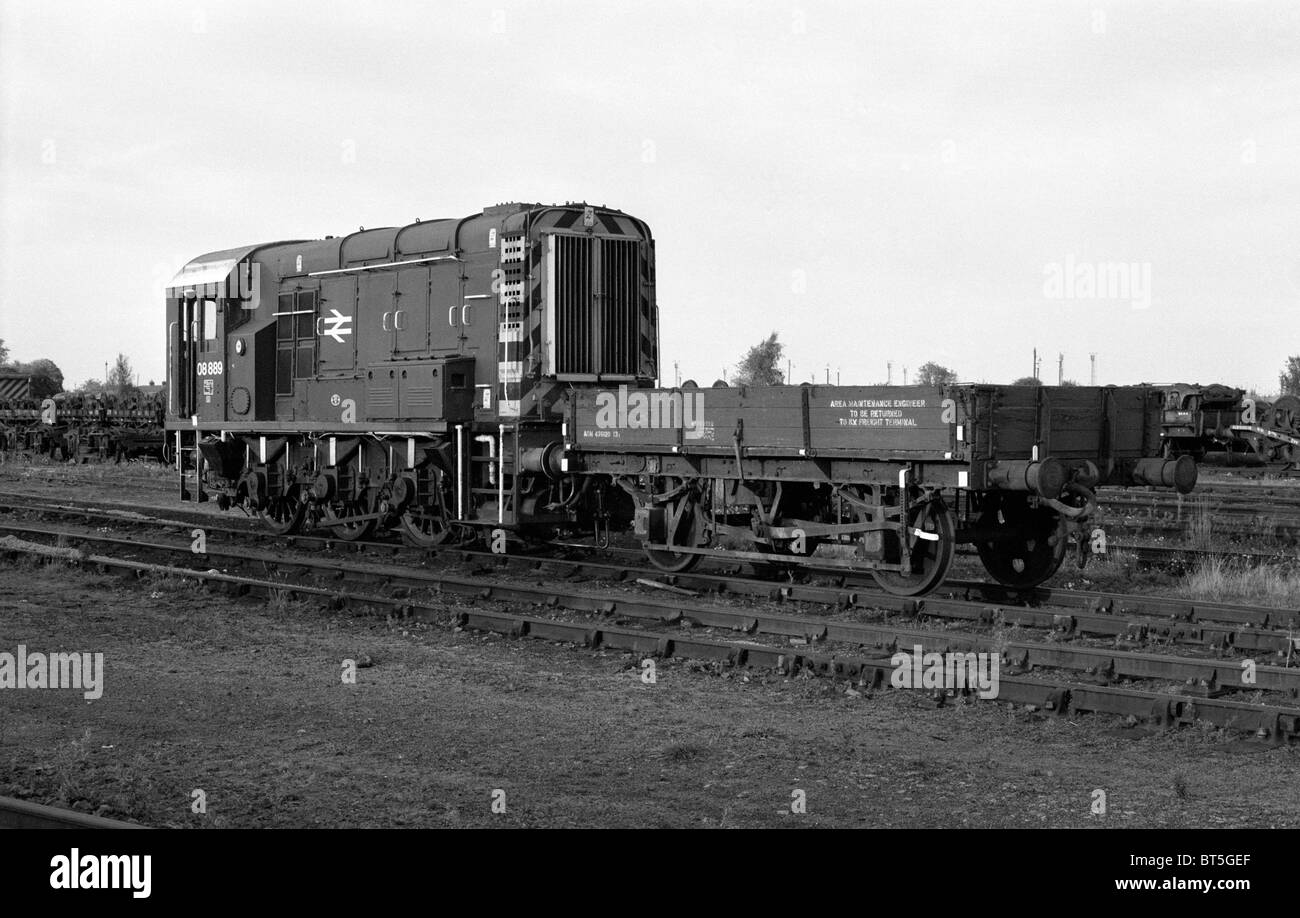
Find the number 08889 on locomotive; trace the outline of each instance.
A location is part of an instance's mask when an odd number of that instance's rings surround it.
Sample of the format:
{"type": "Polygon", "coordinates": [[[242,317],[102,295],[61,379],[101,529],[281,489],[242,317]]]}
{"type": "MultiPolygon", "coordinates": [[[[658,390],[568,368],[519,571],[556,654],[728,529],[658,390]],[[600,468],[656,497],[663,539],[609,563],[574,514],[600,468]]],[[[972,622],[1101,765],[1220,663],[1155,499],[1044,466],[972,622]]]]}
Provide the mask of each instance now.
{"type": "Polygon", "coordinates": [[[176,440],[181,495],[255,512],[277,533],[324,527],[346,540],[394,527],[412,544],[431,546],[475,540],[544,539],[593,532],[601,545],[617,530],[640,542],[652,564],[681,572],[708,556],[869,572],[887,589],[907,596],[929,592],[944,579],[958,543],[973,543],[991,576],[1017,588],[1040,584],[1059,569],[1073,530],[1082,534],[1097,506],[1092,489],[1101,484],[1193,489],[1195,461],[1160,457],[1160,392],[1146,387],[878,386],[658,387],[659,358],[653,238],[645,223],[617,210],[587,205],[506,204],[464,218],[426,221],[317,240],[273,243],[211,253],[187,264],[167,288],[168,428],[176,440]],[[185,457],[193,455],[196,485],[188,488],[185,457]]]}

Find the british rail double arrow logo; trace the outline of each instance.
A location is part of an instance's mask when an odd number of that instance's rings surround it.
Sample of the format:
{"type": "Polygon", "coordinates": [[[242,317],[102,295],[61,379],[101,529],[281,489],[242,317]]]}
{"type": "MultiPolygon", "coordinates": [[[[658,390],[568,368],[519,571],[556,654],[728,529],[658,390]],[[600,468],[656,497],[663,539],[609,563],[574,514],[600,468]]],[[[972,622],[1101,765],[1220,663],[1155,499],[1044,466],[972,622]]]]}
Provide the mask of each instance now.
{"type": "Polygon", "coordinates": [[[330,309],[332,315],[324,317],[324,329],[321,335],[331,337],[339,343],[344,343],[344,337],[352,334],[352,316],[343,314],[336,309],[330,309]]]}

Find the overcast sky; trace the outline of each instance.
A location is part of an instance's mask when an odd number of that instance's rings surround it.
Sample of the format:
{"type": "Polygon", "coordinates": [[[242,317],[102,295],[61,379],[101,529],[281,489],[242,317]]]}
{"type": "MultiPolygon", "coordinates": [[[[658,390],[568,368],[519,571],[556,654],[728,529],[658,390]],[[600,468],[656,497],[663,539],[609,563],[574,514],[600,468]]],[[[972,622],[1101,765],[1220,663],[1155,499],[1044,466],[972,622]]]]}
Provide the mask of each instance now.
{"type": "Polygon", "coordinates": [[[1089,352],[1098,354],[1098,382],[1220,381],[1273,393],[1284,358],[1300,348],[1300,3],[1154,2],[635,3],[79,2],[0,2],[0,208],[0,333],[17,359],[53,358],[73,387],[124,351],[145,380],[164,376],[163,285],[186,260],[213,249],[468,214],[503,200],[605,203],[646,219],[657,237],[663,375],[711,381],[769,331],[780,332],[799,380],[839,373],[844,383],[875,383],[934,359],[968,380],[1004,382],[1029,373],[1034,346],[1052,383],[1063,352],[1066,377],[1089,382],[1089,352]]]}

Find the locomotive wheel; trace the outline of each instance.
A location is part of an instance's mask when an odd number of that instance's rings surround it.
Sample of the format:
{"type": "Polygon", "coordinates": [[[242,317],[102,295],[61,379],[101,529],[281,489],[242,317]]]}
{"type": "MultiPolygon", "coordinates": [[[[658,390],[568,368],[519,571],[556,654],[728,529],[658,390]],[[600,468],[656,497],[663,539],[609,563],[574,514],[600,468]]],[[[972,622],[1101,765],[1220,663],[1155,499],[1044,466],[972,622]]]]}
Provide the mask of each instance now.
{"type": "Polygon", "coordinates": [[[433,548],[444,544],[451,538],[453,531],[451,527],[443,517],[425,508],[412,508],[403,513],[400,523],[400,529],[403,540],[406,544],[422,548],[433,548]]]}
{"type": "MultiPolygon", "coordinates": [[[[909,596],[927,593],[942,583],[950,568],[955,554],[955,525],[952,512],[939,500],[931,500],[913,507],[909,513],[909,529],[918,529],[923,533],[936,535],[937,539],[916,538],[911,551],[911,574],[897,571],[871,570],[872,576],[886,591],[899,595],[909,596]]],[[[899,558],[896,532],[882,532],[886,560],[897,562],[899,558]]]]}
{"type": "Polygon", "coordinates": [[[305,515],[306,505],[296,485],[287,496],[279,496],[270,498],[266,509],[260,515],[265,526],[275,535],[289,535],[300,531],[305,515]]]}
{"type": "Polygon", "coordinates": [[[348,522],[348,518],[353,515],[360,515],[369,512],[364,501],[359,500],[328,506],[324,512],[323,522],[330,527],[332,533],[338,538],[345,541],[356,541],[366,538],[372,534],[376,528],[377,520],[371,519],[358,522],[348,522]]]}
{"type": "Polygon", "coordinates": [[[1027,589],[1039,585],[1054,575],[1063,563],[1068,541],[1059,529],[1059,520],[1056,513],[1046,508],[1031,509],[1024,499],[1006,502],[1002,507],[986,509],[977,520],[978,527],[1005,531],[1006,538],[975,542],[978,554],[988,573],[1000,583],[1014,588],[1027,589]]]}

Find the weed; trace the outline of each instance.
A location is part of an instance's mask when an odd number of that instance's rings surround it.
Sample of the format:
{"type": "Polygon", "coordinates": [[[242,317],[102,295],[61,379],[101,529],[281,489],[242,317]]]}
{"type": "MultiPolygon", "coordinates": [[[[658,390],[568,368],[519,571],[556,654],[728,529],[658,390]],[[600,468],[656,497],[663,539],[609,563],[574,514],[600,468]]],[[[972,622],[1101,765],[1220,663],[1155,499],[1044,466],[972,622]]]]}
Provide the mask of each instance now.
{"type": "Polygon", "coordinates": [[[85,780],[91,740],[91,731],[87,728],[79,740],[73,740],[59,750],[54,763],[54,770],[58,787],[57,791],[58,799],[65,804],[70,804],[85,796],[85,780]]]}
{"type": "Polygon", "coordinates": [[[1284,608],[1295,608],[1300,598],[1300,571],[1293,566],[1266,564],[1253,566],[1237,560],[1211,556],[1200,560],[1177,589],[1181,597],[1206,601],[1244,602],[1284,608]]]}

